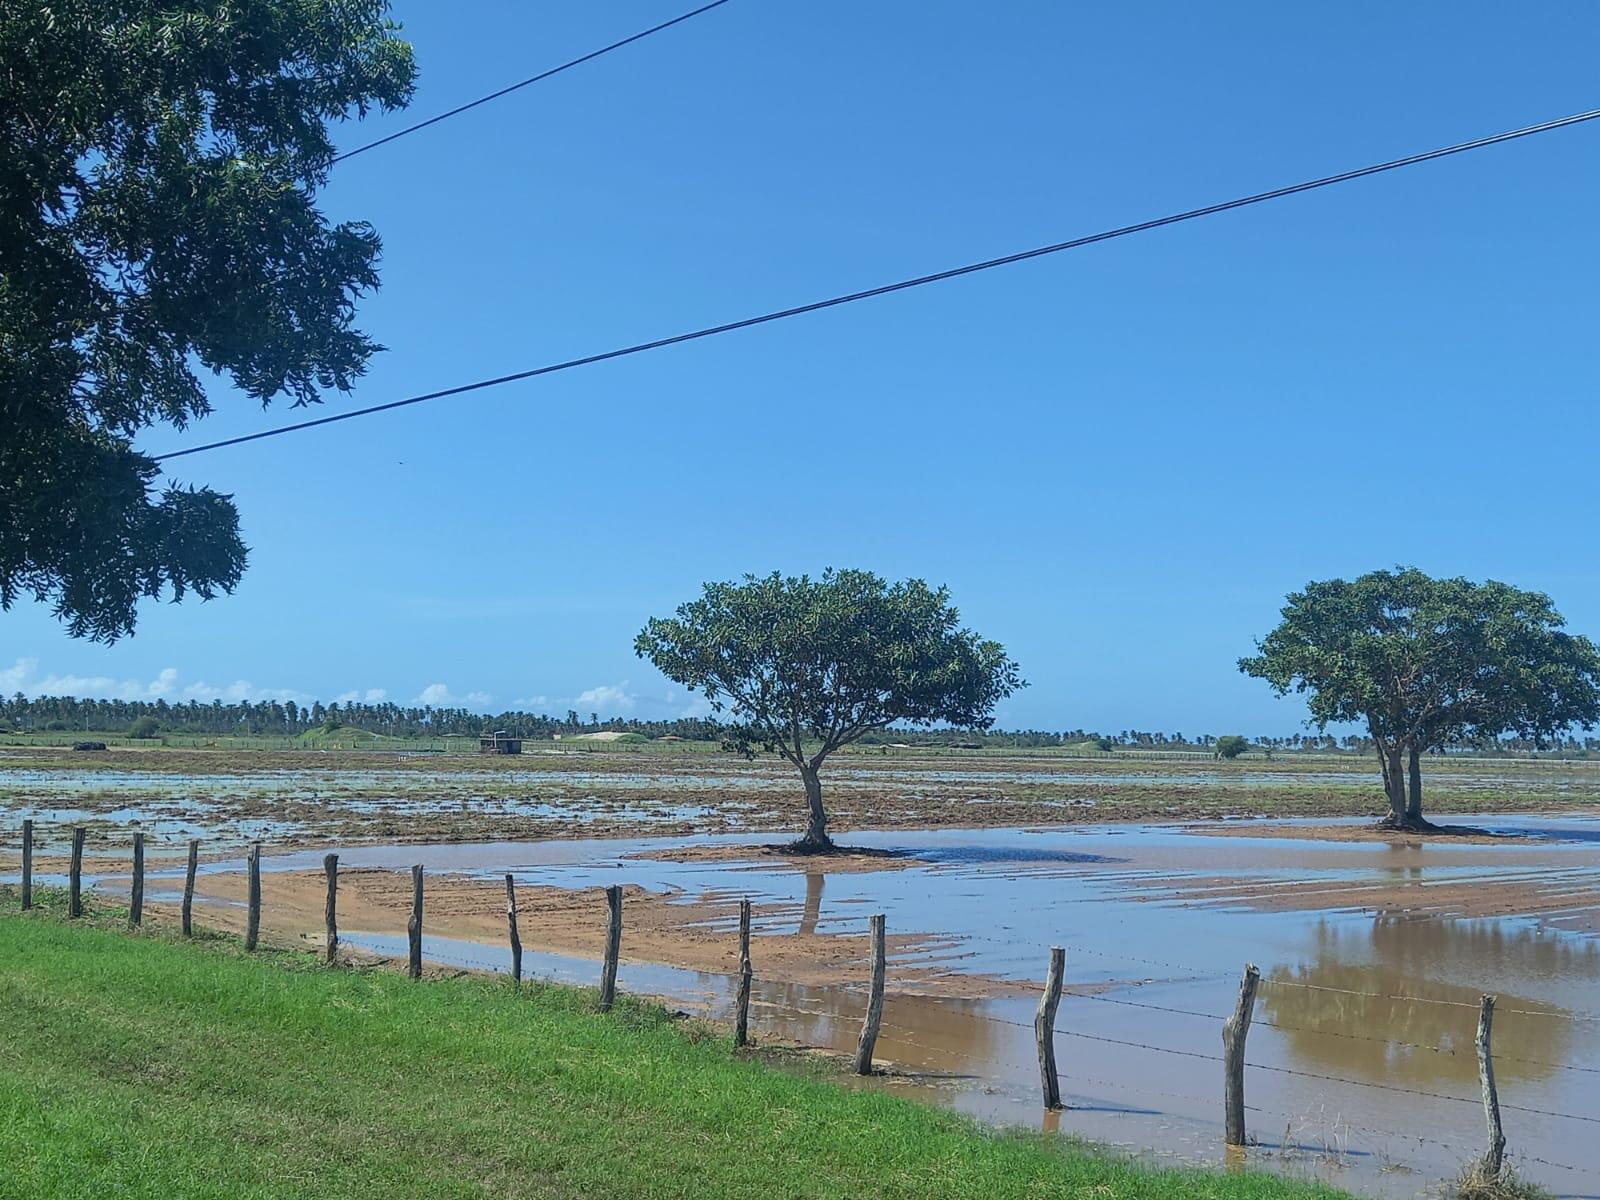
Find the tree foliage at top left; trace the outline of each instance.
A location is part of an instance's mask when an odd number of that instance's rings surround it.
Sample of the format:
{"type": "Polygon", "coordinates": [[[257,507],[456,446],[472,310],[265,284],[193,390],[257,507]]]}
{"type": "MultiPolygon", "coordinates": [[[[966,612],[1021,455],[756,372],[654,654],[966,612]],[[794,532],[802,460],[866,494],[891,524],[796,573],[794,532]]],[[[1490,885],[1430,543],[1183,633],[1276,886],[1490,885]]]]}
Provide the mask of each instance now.
{"type": "Polygon", "coordinates": [[[158,464],[132,444],[141,430],[160,423],[180,429],[211,410],[199,373],[220,377],[263,404],[284,395],[296,406],[315,402],[326,389],[349,390],[378,346],[354,326],[356,300],[378,284],[379,237],[365,222],[330,223],[316,204],[334,158],[329,122],[405,105],[415,74],[412,53],[380,0],[0,0],[0,607],[27,596],[52,605],[72,635],[110,642],[133,631],[140,598],[232,591],[247,558],[231,496],[160,479],[158,464]]]}

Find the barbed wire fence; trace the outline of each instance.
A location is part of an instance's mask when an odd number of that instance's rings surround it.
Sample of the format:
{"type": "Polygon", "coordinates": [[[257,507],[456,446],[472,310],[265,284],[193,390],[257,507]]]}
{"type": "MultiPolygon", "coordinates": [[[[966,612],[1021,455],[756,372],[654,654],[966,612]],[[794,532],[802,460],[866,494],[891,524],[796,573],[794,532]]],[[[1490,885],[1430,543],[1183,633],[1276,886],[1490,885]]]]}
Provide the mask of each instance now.
{"type": "MultiPolygon", "coordinates": [[[[1057,969],[1062,948],[1051,947],[1051,975],[1035,1021],[1031,1024],[992,1013],[963,1012],[967,1018],[1032,1032],[1036,1041],[1045,1109],[1064,1107],[1050,1081],[1128,1090],[1130,1085],[1055,1071],[1054,1039],[1064,1038],[1225,1066],[1223,1107],[1286,1121],[1286,1131],[1305,1116],[1243,1104],[1246,1070],[1483,1108],[1489,1144],[1479,1159],[1500,1172],[1504,1145],[1500,1113],[1509,1112],[1586,1125],[1600,1125],[1600,1115],[1500,1102],[1492,1075],[1495,1061],[1554,1071],[1597,1076],[1600,1067],[1495,1053],[1490,1039],[1494,1012],[1583,1023],[1600,1022],[1600,1015],[1497,1006],[1495,996],[1485,995],[1476,1003],[1439,997],[1374,991],[1279,978],[1260,978],[1255,966],[1247,964],[1236,1011],[1230,1015],[1061,987],[1057,969]],[[1257,986],[1331,993],[1405,1004],[1434,1005],[1478,1012],[1479,1020],[1475,1047],[1482,1095],[1473,1097],[1254,1061],[1243,1057],[1248,1029],[1253,1023],[1285,1032],[1340,1038],[1453,1057],[1454,1047],[1288,1023],[1253,1016],[1257,986]],[[1061,999],[1176,1015],[1244,1030],[1218,1054],[1056,1025],[1052,996],[1061,999]]],[[[870,978],[867,985],[839,984],[840,991],[864,997],[866,1012],[854,1059],[858,1074],[873,1074],[876,1039],[888,1029],[902,1045],[976,1064],[975,1078],[995,1081],[993,1058],[917,1041],[922,1031],[883,1016],[887,971],[883,914],[871,916],[870,978]]],[[[603,888],[604,946],[599,979],[601,1012],[612,1008],[624,934],[622,886],[603,888]]],[[[747,1044],[752,1000],[751,900],[740,900],[738,969],[726,974],[735,992],[733,1020],[735,1045],[747,1044]]],[[[406,933],[406,970],[414,980],[423,977],[425,870],[419,863],[411,867],[412,903],[406,933]]],[[[246,855],[245,949],[258,949],[262,917],[261,843],[254,842],[246,855]]],[[[322,859],[327,887],[322,955],[330,965],[339,959],[338,907],[339,856],[331,852],[322,859]]],[[[1072,953],[1182,973],[1189,982],[1227,978],[1226,973],[1159,959],[1074,945],[1072,953]]],[[[83,871],[88,829],[79,825],[71,828],[66,904],[70,920],[83,916],[83,871]]],[[[144,832],[135,832],[130,867],[128,921],[135,928],[144,922],[147,845],[144,832]]],[[[34,907],[36,830],[31,818],[20,825],[20,898],[23,911],[34,907]]],[[[1462,1145],[1423,1135],[1350,1123],[1341,1114],[1334,1119],[1336,1129],[1440,1147],[1458,1156],[1469,1153],[1462,1145]]],[[[522,947],[513,874],[505,875],[510,974],[516,983],[522,981],[522,947]]],[[[183,935],[190,937],[201,842],[188,840],[180,923],[183,935]]],[[[1139,1085],[1133,1092],[1205,1107],[1216,1100],[1139,1085]]],[[[452,962],[488,972],[506,973],[502,962],[452,955],[452,962]]],[[[1583,1167],[1522,1152],[1517,1160],[1578,1172],[1583,1167]]],[[[1245,1132],[1230,1125],[1230,1145],[1245,1145],[1245,1132]]]]}

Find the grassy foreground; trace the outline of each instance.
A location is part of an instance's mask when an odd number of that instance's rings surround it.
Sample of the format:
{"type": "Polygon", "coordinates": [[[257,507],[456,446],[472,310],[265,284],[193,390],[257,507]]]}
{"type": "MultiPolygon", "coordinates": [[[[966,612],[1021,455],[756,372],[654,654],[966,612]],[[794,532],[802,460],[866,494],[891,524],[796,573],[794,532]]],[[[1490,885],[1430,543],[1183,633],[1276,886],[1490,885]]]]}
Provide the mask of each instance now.
{"type": "Polygon", "coordinates": [[[0,1198],[397,1197],[1062,1197],[1245,1200],[1326,1200],[1340,1193],[1261,1175],[1146,1170],[1059,1141],[994,1133],[945,1112],[740,1058],[718,1037],[645,1004],[624,1003],[609,1016],[594,1012],[592,991],[473,978],[412,982],[390,971],[323,968],[301,953],[245,956],[233,941],[212,936],[187,945],[159,933],[128,934],[109,917],[71,926],[49,913],[22,915],[13,892],[0,898],[0,1198]]]}

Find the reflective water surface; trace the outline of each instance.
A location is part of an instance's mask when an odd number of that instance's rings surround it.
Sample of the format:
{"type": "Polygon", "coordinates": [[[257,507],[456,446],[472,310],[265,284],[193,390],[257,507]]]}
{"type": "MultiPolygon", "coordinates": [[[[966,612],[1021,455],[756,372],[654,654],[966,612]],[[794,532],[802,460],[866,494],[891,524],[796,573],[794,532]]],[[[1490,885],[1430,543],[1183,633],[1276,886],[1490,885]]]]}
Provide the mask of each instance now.
{"type": "MultiPolygon", "coordinates": [[[[936,948],[893,957],[880,1056],[891,1072],[873,1083],[1001,1122],[1039,1124],[1108,1141],[1161,1160],[1222,1162],[1220,1027],[1247,961],[1263,975],[1248,1051],[1249,1161],[1380,1196],[1436,1194],[1439,1181],[1482,1150],[1484,1135],[1473,1039],[1480,994],[1496,994],[1495,1065],[1511,1154],[1524,1174],[1566,1197],[1600,1192],[1600,939],[1568,930],[1572,914],[1559,897],[1600,881],[1600,822],[1590,818],[1478,817],[1478,822],[1542,836],[1534,842],[1413,846],[1223,837],[1164,827],[910,831],[852,835],[853,843],[907,852],[927,866],[836,874],[768,864],[637,859],[651,840],[363,848],[344,856],[351,866],[397,866],[425,860],[433,870],[494,875],[509,869],[525,882],[584,889],[622,881],[694,898],[746,894],[772,907],[758,926],[860,935],[871,912],[886,912],[891,930],[939,934],[936,948]],[[1056,1118],[1040,1111],[1030,998],[964,1000],[895,993],[895,968],[925,964],[1025,981],[1041,978],[1050,944],[1067,947],[1068,991],[1058,1017],[1058,1057],[1069,1109],[1056,1118]],[[1463,918],[1429,910],[1430,890],[1443,883],[1521,881],[1544,897],[1540,916],[1463,918]],[[1328,907],[1279,911],[1239,902],[1216,879],[1238,879],[1237,892],[1281,880],[1315,881],[1328,907]],[[1185,893],[1186,880],[1206,881],[1198,896],[1185,893]]],[[[861,986],[805,987],[762,979],[757,939],[754,1030],[846,1052],[853,1047],[865,1003],[861,986]]],[[[730,1011],[733,981],[722,976],[633,962],[622,969],[621,984],[718,1017],[730,1011]]],[[[426,948],[439,960],[505,970],[504,947],[433,939],[426,948]]],[[[593,962],[544,954],[528,958],[532,972],[592,982],[593,962]]],[[[400,952],[404,939],[395,933],[351,935],[373,949],[400,952]]],[[[314,854],[275,859],[280,867],[312,866],[314,854]]]]}
{"type": "MultiPolygon", "coordinates": [[[[915,857],[882,870],[829,873],[824,862],[667,861],[638,856],[685,838],[346,847],[341,866],[428,870],[576,889],[622,882],[669,894],[688,906],[701,899],[750,896],[762,905],[757,932],[825,932],[860,940],[861,983],[806,987],[765,978],[756,939],[753,1032],[847,1052],[853,1048],[865,1002],[865,927],[870,913],[885,912],[891,932],[935,935],[919,947],[892,956],[879,1058],[889,1073],[862,1086],[884,1087],[1000,1122],[1041,1125],[1110,1142],[1153,1159],[1222,1163],[1220,1029],[1247,962],[1263,974],[1248,1050],[1249,1162],[1389,1198],[1430,1194],[1485,1142],[1473,1039],[1480,994],[1498,996],[1494,1046],[1510,1156],[1526,1176],[1564,1197],[1600,1196],[1600,939],[1593,934],[1600,881],[1600,818],[1489,816],[1473,823],[1533,837],[1496,844],[1437,842],[1423,846],[1208,835],[1202,827],[1124,826],[857,833],[848,841],[915,857]],[[1058,1059],[1068,1111],[1041,1112],[1029,995],[959,1000],[904,991],[909,968],[927,967],[1032,983],[1041,979],[1051,944],[1067,948],[1067,991],[1058,1016],[1058,1059]],[[1492,893],[1506,903],[1462,916],[1461,897],[1492,893]]],[[[731,977],[625,960],[620,985],[711,1016],[727,1016],[734,996],[731,977]]],[[[439,962],[506,970],[505,946],[428,937],[425,952],[439,962]]],[[[594,961],[529,952],[529,973],[593,983],[594,961]]],[[[347,940],[383,952],[404,953],[398,929],[347,932],[347,940]]],[[[319,849],[267,857],[266,870],[320,869],[319,849]]],[[[703,920],[710,935],[734,937],[721,909],[703,920]]],[[[697,839],[702,842],[761,841],[757,835],[697,839]]],[[[152,879],[153,897],[171,885],[152,879]]]]}

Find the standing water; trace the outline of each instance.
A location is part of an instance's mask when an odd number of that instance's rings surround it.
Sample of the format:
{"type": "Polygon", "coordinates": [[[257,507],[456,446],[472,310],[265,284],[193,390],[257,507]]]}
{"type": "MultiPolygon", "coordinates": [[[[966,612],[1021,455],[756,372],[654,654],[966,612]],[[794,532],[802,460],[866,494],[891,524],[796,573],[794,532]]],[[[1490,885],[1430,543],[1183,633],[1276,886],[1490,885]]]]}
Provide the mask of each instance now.
{"type": "MultiPolygon", "coordinates": [[[[1339,842],[1286,837],[1211,836],[1204,830],[1154,826],[862,832],[847,841],[908,857],[881,870],[828,873],[825,861],[670,861],[640,856],[686,844],[682,838],[350,848],[341,859],[349,867],[397,867],[424,860],[432,871],[492,879],[509,870],[524,884],[590,889],[622,881],[693,902],[751,896],[758,904],[757,935],[802,932],[862,936],[870,913],[886,912],[891,933],[927,935],[892,958],[879,1060],[890,1068],[878,1085],[1004,1123],[1038,1125],[1099,1139],[1160,1160],[1222,1161],[1221,1026],[1247,962],[1263,976],[1247,1053],[1248,1162],[1387,1197],[1422,1195],[1484,1149],[1473,1036],[1481,994],[1498,996],[1494,1048],[1510,1157],[1524,1175],[1563,1196],[1593,1196],[1600,1159],[1600,824],[1587,818],[1474,818],[1476,823],[1524,836],[1496,844],[1339,842]],[[1056,1022],[1065,1112],[1042,1113],[1031,1018],[1051,944],[1067,948],[1067,991],[1056,1022]],[[956,999],[938,996],[940,974],[979,975],[991,982],[956,999]]],[[[848,1052],[866,1003],[862,985],[806,986],[763,979],[757,936],[754,1032],[848,1052]]],[[[642,963],[624,966],[621,984],[718,1017],[731,1011],[733,977],[642,963]]],[[[427,951],[439,961],[504,969],[504,947],[433,938],[427,951]]],[[[529,955],[532,972],[591,982],[595,967],[581,959],[529,955]]],[[[403,943],[383,934],[350,934],[350,941],[390,953],[403,943]]],[[[312,868],[317,854],[276,856],[274,870],[312,868]]],[[[702,845],[760,839],[700,838],[702,845]]]]}

